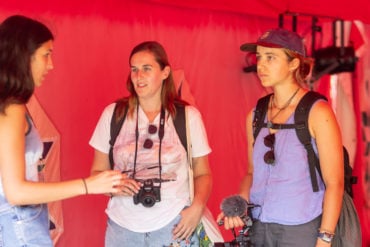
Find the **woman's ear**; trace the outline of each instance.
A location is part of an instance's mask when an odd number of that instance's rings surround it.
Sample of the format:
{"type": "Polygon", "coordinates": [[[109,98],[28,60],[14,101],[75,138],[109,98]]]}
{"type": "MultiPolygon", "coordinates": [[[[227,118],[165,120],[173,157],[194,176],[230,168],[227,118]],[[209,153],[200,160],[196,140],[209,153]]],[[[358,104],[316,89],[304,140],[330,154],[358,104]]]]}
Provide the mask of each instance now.
{"type": "Polygon", "coordinates": [[[166,66],[163,70],[163,80],[167,79],[171,71],[171,70],[170,66],[166,66]]]}
{"type": "Polygon", "coordinates": [[[291,60],[289,64],[290,70],[290,71],[294,71],[295,70],[299,67],[300,63],[300,60],[298,58],[294,58],[292,61],[291,60]]]}

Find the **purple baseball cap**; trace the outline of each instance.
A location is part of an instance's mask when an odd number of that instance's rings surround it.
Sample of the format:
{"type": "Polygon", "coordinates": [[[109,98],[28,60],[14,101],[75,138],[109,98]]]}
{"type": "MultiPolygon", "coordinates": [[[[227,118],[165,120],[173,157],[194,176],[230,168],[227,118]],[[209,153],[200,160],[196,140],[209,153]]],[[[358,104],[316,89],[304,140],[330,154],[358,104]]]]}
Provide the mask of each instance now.
{"type": "Polygon", "coordinates": [[[256,46],[260,46],[276,48],[285,48],[295,52],[305,57],[306,56],[305,47],[302,39],[297,33],[280,28],[278,29],[272,29],[267,31],[261,36],[259,38],[256,43],[245,43],[239,48],[243,51],[247,51],[256,52],[256,46]]]}

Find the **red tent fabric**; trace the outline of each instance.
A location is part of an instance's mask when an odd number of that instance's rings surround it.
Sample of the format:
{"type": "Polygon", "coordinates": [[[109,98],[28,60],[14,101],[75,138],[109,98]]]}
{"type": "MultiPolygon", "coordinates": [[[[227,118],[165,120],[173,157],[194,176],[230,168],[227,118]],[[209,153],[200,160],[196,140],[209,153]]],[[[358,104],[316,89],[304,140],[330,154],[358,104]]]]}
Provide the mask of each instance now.
{"type": "MultiPolygon", "coordinates": [[[[88,142],[103,108],[126,92],[125,83],[129,71],[128,57],[131,50],[136,44],[145,40],[157,40],[165,46],[174,70],[181,71],[180,78],[186,79],[187,93],[192,96],[203,116],[212,152],[209,159],[214,179],[213,191],[208,205],[215,217],[219,212],[222,199],[238,191],[239,183],[247,168],[245,117],[260,96],[266,93],[259,83],[254,73],[244,73],[242,68],[246,66],[246,54],[238,50],[241,44],[248,41],[255,41],[264,30],[278,26],[278,15],[288,10],[298,13],[298,30],[310,43],[311,37],[310,32],[311,18],[301,13],[319,14],[322,31],[318,37],[318,46],[326,46],[332,42],[330,21],[333,16],[346,19],[352,28],[357,19],[361,25],[357,25],[351,38],[358,52],[359,60],[356,72],[352,74],[352,91],[356,129],[349,130],[355,137],[352,141],[357,146],[354,161],[355,175],[359,176],[359,183],[355,187],[355,202],[360,214],[364,238],[364,247],[370,245],[369,212],[370,205],[369,182],[365,179],[370,170],[368,149],[370,140],[369,127],[370,106],[368,102],[370,74],[370,53],[367,46],[370,33],[369,5],[366,0],[354,0],[349,8],[344,0],[313,1],[236,0],[232,1],[220,0],[209,1],[203,0],[180,1],[176,0],[96,0],[84,1],[58,0],[54,1],[42,0],[29,1],[23,0],[3,0],[0,6],[0,21],[12,14],[23,14],[40,20],[49,25],[55,35],[53,59],[55,69],[49,73],[42,87],[36,90],[36,96],[48,117],[60,134],[60,176],[62,180],[87,176],[90,170],[93,154],[88,142]]],[[[108,197],[91,195],[62,201],[64,231],[57,241],[57,247],[103,246],[106,217],[104,211],[108,197]]],[[[315,88],[329,95],[330,81],[325,78],[314,83],[315,88]]],[[[231,240],[233,234],[224,230],[225,239],[231,240]]],[[[287,15],[285,25],[291,25],[291,19],[287,15]]],[[[349,84],[344,82],[343,89],[349,84]]]]}
{"type": "Polygon", "coordinates": [[[206,9],[231,12],[253,15],[261,17],[278,17],[279,14],[287,12],[295,13],[299,16],[310,15],[314,15],[325,18],[336,18],[348,20],[360,20],[365,23],[370,23],[370,17],[368,13],[370,12],[369,0],[358,0],[350,3],[344,0],[329,0],[325,1],[317,0],[303,0],[299,1],[291,0],[265,0],[261,1],[253,0],[235,0],[231,1],[225,0],[189,0],[185,1],[179,0],[149,0],[150,2],[159,3],[190,8],[206,9]]]}

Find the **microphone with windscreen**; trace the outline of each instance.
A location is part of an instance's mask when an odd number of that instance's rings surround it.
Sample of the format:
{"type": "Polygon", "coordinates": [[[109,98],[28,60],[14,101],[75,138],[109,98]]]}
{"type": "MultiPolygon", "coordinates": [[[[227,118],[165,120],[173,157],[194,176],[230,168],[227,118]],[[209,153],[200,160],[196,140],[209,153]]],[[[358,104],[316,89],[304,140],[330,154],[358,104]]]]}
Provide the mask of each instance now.
{"type": "MultiPolygon", "coordinates": [[[[238,195],[234,195],[224,198],[220,206],[221,210],[222,210],[225,217],[240,217],[245,225],[239,230],[239,234],[237,235],[234,228],[230,228],[234,236],[234,240],[230,242],[220,243],[215,243],[215,247],[229,247],[233,246],[244,247],[248,247],[252,246],[251,239],[250,241],[249,231],[253,224],[253,223],[250,211],[251,208],[258,206],[253,204],[248,203],[245,199],[238,195]]],[[[224,224],[224,220],[220,220],[218,223],[220,226],[224,224]]]]}
{"type": "MultiPolygon", "coordinates": [[[[223,200],[220,206],[220,207],[223,212],[225,217],[235,217],[239,216],[241,218],[245,225],[248,225],[248,220],[250,219],[248,215],[248,209],[254,207],[254,205],[253,204],[249,204],[245,199],[238,195],[233,195],[223,199],[223,200]]],[[[222,220],[218,222],[219,225],[223,225],[224,221],[222,220]]]]}

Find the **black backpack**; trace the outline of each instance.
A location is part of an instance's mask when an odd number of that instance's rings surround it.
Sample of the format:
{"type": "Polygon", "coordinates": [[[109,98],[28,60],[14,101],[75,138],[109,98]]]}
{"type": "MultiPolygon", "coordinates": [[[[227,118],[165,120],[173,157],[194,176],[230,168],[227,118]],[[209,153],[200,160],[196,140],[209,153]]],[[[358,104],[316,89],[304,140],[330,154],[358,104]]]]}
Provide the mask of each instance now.
{"type": "MultiPolygon", "coordinates": [[[[318,184],[315,170],[316,168],[322,178],[322,176],[318,158],[315,153],[311,143],[311,136],[308,127],[308,115],[313,103],[320,99],[327,100],[326,97],[316,92],[309,91],[301,99],[295,111],[294,118],[295,124],[272,124],[272,129],[289,129],[294,128],[299,139],[306,149],[309,163],[309,167],[311,178],[312,187],[314,192],[318,192],[318,184]]],[[[267,123],[264,122],[265,117],[268,107],[269,100],[272,94],[270,94],[263,97],[258,100],[254,114],[253,125],[253,134],[255,140],[262,127],[267,127],[267,123]]],[[[345,181],[344,187],[346,192],[353,198],[353,192],[352,185],[357,183],[357,177],[352,176],[352,168],[349,163],[349,157],[348,152],[343,145],[345,181]]]]}
{"type": "MultiPolygon", "coordinates": [[[[110,130],[110,140],[109,142],[110,146],[109,155],[109,159],[111,168],[112,170],[114,165],[113,154],[113,147],[126,117],[128,110],[128,106],[127,99],[121,99],[116,101],[116,103],[112,117],[111,121],[110,130]]],[[[176,111],[176,115],[174,119],[174,125],[177,133],[182,144],[187,152],[187,146],[186,127],[185,106],[188,104],[184,102],[175,102],[176,111]]]]}

